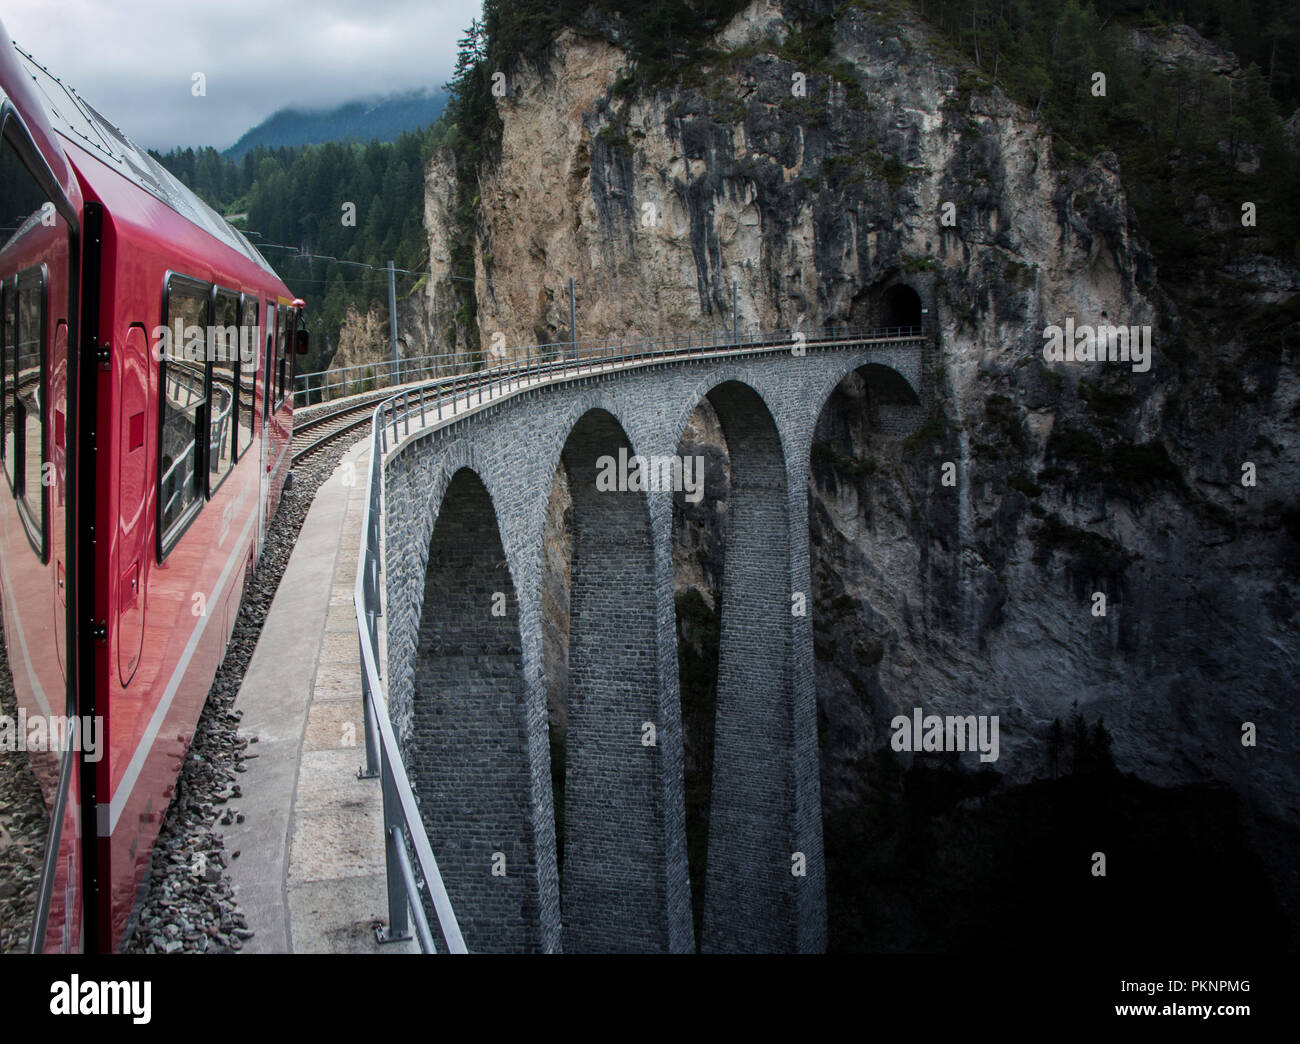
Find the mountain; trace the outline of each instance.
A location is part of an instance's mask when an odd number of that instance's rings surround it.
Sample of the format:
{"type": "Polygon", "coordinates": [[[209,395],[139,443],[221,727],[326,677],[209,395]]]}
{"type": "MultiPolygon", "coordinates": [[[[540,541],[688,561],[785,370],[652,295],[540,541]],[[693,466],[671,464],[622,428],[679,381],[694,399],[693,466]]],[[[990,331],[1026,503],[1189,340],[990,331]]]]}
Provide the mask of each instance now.
{"type": "Polygon", "coordinates": [[[440,89],[428,88],[350,102],[329,110],[282,109],[244,134],[224,155],[234,161],[240,161],[245,154],[260,146],[272,148],[340,141],[392,141],[402,132],[415,130],[432,124],[442,112],[447,100],[446,92],[440,89]]]}

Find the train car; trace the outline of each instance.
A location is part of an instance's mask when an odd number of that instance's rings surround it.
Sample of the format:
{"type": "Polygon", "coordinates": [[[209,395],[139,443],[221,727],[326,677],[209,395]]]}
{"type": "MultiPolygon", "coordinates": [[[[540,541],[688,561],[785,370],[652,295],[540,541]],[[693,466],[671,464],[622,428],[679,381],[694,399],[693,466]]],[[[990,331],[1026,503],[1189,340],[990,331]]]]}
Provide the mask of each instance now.
{"type": "Polygon", "coordinates": [[[4,485],[0,492],[0,586],[6,644],[24,740],[49,813],[48,839],[32,935],[33,950],[111,952],[123,947],[145,886],[156,835],[289,471],[294,353],[306,352],[306,333],[299,330],[302,305],[246,239],[53,75],[13,45],[0,24],[0,413],[4,485]]]}

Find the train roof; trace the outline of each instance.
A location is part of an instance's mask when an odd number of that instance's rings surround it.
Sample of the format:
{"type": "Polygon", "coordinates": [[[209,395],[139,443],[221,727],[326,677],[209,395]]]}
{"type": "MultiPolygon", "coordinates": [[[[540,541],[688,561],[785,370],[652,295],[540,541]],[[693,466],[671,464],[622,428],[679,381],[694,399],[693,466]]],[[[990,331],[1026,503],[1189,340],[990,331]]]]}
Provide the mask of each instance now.
{"type": "Polygon", "coordinates": [[[201,229],[247,258],[278,279],[278,274],[247,238],[185,186],[151,156],[30,55],[14,44],[13,48],[24,71],[30,75],[43,102],[53,130],[105,163],[133,184],[151,195],[201,229]]]}

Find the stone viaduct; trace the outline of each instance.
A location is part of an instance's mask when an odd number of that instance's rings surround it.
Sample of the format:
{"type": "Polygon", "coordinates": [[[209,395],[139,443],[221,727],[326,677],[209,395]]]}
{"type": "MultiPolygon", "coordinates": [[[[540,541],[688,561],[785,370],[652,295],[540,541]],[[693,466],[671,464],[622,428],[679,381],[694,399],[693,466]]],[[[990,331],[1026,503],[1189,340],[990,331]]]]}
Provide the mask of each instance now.
{"type": "Polygon", "coordinates": [[[504,396],[441,426],[424,427],[390,445],[383,469],[388,706],[435,853],[470,951],[695,951],[684,824],[683,761],[674,599],[671,490],[601,492],[596,487],[597,460],[604,455],[674,456],[691,413],[706,396],[721,420],[730,462],[702,950],[820,952],[827,935],[811,617],[795,605],[810,589],[807,488],[814,424],[837,383],[856,370],[880,393],[883,423],[910,427],[928,403],[928,347],[914,338],[810,347],[801,357],[786,348],[734,349],[564,379],[504,396]],[[550,760],[541,599],[544,518],[557,469],[566,468],[574,511],[563,837],[557,838],[550,760]],[[655,745],[644,745],[645,723],[654,724],[655,745]],[[557,871],[557,844],[563,846],[563,881],[557,871]]]}

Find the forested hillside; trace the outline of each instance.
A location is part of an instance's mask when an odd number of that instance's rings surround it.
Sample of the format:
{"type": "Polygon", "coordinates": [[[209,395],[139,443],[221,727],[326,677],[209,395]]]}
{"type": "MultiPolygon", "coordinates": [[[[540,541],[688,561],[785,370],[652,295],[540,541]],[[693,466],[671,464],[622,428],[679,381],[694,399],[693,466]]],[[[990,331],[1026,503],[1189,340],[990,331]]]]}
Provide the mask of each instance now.
{"type": "MultiPolygon", "coordinates": [[[[333,354],[340,326],[350,305],[363,312],[374,303],[387,310],[387,261],[411,272],[422,272],[427,258],[427,242],[422,225],[425,160],[442,131],[428,129],[400,135],[393,143],[348,144],[334,143],[296,148],[255,148],[236,164],[212,148],[177,150],[157,158],[179,179],[248,234],[293,290],[307,301],[313,351],[302,370],[324,369],[333,354]]],[[[419,275],[398,273],[398,296],[411,293],[420,281],[419,275]]]]}
{"type": "MultiPolygon", "coordinates": [[[[1300,7],[1289,0],[1038,0],[917,0],[912,5],[947,36],[980,71],[965,89],[994,82],[1046,120],[1066,154],[1115,150],[1143,226],[1161,262],[1189,261],[1211,247],[1188,218],[1200,195],[1227,211],[1239,212],[1242,199],[1255,202],[1261,218],[1246,234],[1253,250],[1300,261],[1300,201],[1295,153],[1284,148],[1284,120],[1300,106],[1300,7]],[[1189,63],[1170,68],[1143,58],[1133,35],[1183,21],[1240,60],[1240,75],[1226,78],[1189,63]],[[1242,171],[1256,160],[1273,175],[1263,179],[1242,171]],[[1105,95],[1094,94],[1096,72],[1105,74],[1105,95]]],[[[707,47],[708,34],[746,5],[740,0],[674,0],[629,11],[615,0],[485,0],[483,20],[464,39],[447,112],[448,140],[457,146],[461,194],[467,209],[473,200],[476,164],[491,157],[500,126],[491,94],[491,73],[521,61],[537,61],[563,27],[606,37],[636,58],[630,81],[661,87],[697,80],[710,63],[733,63],[748,57],[742,50],[724,54],[707,47]]],[[[879,11],[892,5],[864,0],[792,0],[780,6],[802,14],[804,30],[772,50],[836,81],[847,77],[831,58],[831,38],[837,14],[850,6],[879,11]]]]}
{"type": "Polygon", "coordinates": [[[1242,249],[1300,262],[1300,199],[1293,190],[1300,172],[1294,149],[1296,127],[1286,128],[1283,121],[1300,106],[1300,8],[1287,0],[1155,0],[1104,0],[1082,5],[1073,0],[921,0],[921,12],[941,28],[987,78],[1042,115],[1053,128],[1059,149],[1085,157],[1109,149],[1118,155],[1130,197],[1163,271],[1228,259],[1242,249]],[[1186,54],[1186,60],[1169,61],[1168,24],[1187,23],[1222,53],[1186,54]],[[1207,235],[1206,212],[1212,209],[1231,219],[1231,235],[1207,235]],[[1244,200],[1256,204],[1257,223],[1251,228],[1238,220],[1244,200]],[[1105,75],[1104,85],[1093,83],[1098,72],[1105,75]]]}

